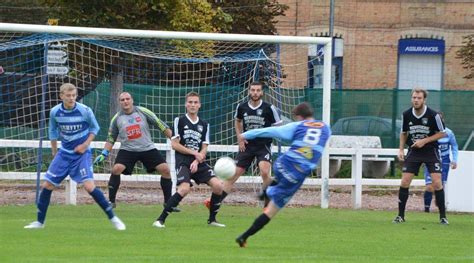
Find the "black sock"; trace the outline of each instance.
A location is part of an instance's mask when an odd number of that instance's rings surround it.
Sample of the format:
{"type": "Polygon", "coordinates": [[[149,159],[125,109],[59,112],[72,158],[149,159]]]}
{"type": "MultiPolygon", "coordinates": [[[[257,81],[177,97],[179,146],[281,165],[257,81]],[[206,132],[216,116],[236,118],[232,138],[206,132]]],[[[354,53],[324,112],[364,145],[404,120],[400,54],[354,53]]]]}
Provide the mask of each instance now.
{"type": "Polygon", "coordinates": [[[397,214],[403,218],[404,218],[405,214],[405,210],[407,201],[409,196],[409,189],[407,188],[400,187],[399,192],[399,202],[398,206],[399,210],[399,214],[397,214]]]}
{"type": "Polygon", "coordinates": [[[172,212],[172,208],[178,206],[178,205],[183,198],[177,191],[169,200],[166,204],[161,214],[157,219],[157,220],[162,222],[163,223],[164,223],[168,215],[172,212]]]}
{"type": "Polygon", "coordinates": [[[210,201],[210,211],[209,220],[207,221],[211,222],[216,221],[216,216],[219,210],[221,205],[222,195],[218,195],[214,193],[212,193],[210,201]]]}
{"type": "Polygon", "coordinates": [[[267,215],[263,213],[260,216],[256,218],[254,222],[248,230],[241,235],[241,237],[245,240],[250,236],[254,235],[256,233],[260,230],[271,220],[267,215]]]}
{"type": "Polygon", "coordinates": [[[441,218],[446,218],[446,211],[445,200],[445,196],[444,189],[440,189],[442,190],[435,190],[435,195],[436,203],[439,209],[440,217],[441,218]]]}
{"type": "Polygon", "coordinates": [[[172,180],[169,178],[167,178],[161,177],[160,182],[161,187],[163,192],[164,198],[164,204],[166,204],[171,197],[172,191],[172,180]]]}
{"type": "Polygon", "coordinates": [[[118,191],[121,181],[121,175],[117,175],[111,174],[108,184],[109,194],[109,201],[113,203],[115,203],[116,199],[116,195],[118,191]]]}
{"type": "Polygon", "coordinates": [[[219,201],[223,202],[223,201],[228,194],[227,192],[223,191],[221,195],[221,200],[219,201]]]}

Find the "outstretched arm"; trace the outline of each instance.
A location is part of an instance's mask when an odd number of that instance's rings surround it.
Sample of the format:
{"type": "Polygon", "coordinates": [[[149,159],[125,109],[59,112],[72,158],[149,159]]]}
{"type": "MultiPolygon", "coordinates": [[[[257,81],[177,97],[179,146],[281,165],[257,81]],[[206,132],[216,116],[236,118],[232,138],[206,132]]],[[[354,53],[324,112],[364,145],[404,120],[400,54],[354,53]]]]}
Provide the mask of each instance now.
{"type": "Polygon", "coordinates": [[[280,139],[286,141],[290,141],[293,137],[293,135],[297,126],[300,122],[294,122],[281,126],[270,127],[264,128],[251,130],[244,133],[242,135],[246,140],[258,138],[257,137],[271,138],[275,138],[280,139]]]}
{"type": "Polygon", "coordinates": [[[448,133],[449,139],[449,143],[451,146],[451,150],[453,159],[451,163],[451,167],[452,169],[456,169],[457,168],[458,152],[458,145],[455,137],[453,133],[451,132],[448,133]]]}
{"type": "Polygon", "coordinates": [[[149,124],[153,125],[159,129],[167,138],[171,139],[171,131],[169,127],[169,126],[156,116],[156,114],[146,108],[138,106],[138,107],[143,113],[146,117],[149,124]]]}

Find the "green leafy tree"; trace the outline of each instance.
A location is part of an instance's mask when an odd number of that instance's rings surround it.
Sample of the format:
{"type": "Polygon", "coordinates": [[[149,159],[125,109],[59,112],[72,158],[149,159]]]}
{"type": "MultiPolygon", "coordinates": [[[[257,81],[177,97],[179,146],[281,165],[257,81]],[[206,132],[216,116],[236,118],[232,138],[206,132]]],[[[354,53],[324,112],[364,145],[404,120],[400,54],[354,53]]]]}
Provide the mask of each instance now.
{"type": "Polygon", "coordinates": [[[274,17],[285,16],[285,11],[289,8],[287,5],[281,4],[276,0],[241,0],[237,1],[227,0],[208,0],[216,8],[220,8],[232,17],[232,33],[249,34],[256,34],[273,35],[277,33],[276,27],[275,26],[277,22],[274,17]]]}
{"type": "Polygon", "coordinates": [[[457,58],[462,60],[461,64],[464,66],[462,67],[466,69],[470,72],[463,78],[470,79],[474,78],[474,34],[472,34],[464,37],[464,41],[463,42],[464,46],[460,49],[457,52],[457,58]]]}
{"type": "Polygon", "coordinates": [[[204,0],[188,0],[184,1],[168,0],[79,0],[72,1],[68,0],[40,0],[40,2],[50,8],[50,16],[59,19],[59,24],[69,26],[102,27],[111,27],[129,29],[163,30],[205,32],[225,32],[230,30],[232,18],[219,8],[213,8],[211,4],[204,0]]]}
{"type": "MultiPolygon", "coordinates": [[[[96,27],[151,30],[177,31],[200,32],[226,32],[230,31],[232,20],[231,16],[224,12],[219,7],[215,8],[205,0],[186,0],[182,1],[170,0],[77,0],[73,1],[67,0],[38,0],[42,3],[50,8],[50,16],[59,19],[59,25],[73,26],[96,27]]],[[[190,41],[174,40],[170,42],[180,52],[182,56],[188,56],[199,54],[206,56],[212,56],[214,45],[213,41],[190,41]]]]}

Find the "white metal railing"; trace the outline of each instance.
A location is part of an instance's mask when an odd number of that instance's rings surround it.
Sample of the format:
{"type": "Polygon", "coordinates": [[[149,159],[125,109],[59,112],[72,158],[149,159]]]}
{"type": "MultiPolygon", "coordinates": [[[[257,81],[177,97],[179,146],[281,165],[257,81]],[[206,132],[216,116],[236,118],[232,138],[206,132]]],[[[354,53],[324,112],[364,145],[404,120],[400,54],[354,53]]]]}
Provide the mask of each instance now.
{"type": "MultiPolygon", "coordinates": [[[[351,156],[352,166],[352,171],[351,178],[340,179],[334,178],[329,178],[329,168],[322,162],[321,179],[308,178],[303,185],[308,185],[321,186],[322,193],[329,191],[323,187],[334,186],[352,186],[352,204],[354,209],[358,209],[362,207],[362,186],[366,185],[377,186],[395,186],[400,185],[400,179],[370,179],[362,178],[362,162],[365,156],[383,155],[386,156],[396,156],[398,153],[398,149],[363,148],[326,148],[325,154],[330,160],[332,155],[342,156],[351,156]]],[[[39,141],[31,140],[0,140],[0,148],[14,147],[21,148],[39,148],[39,141]]],[[[0,172],[0,179],[5,180],[36,180],[37,172],[0,172]]],[[[76,194],[77,184],[72,180],[66,180],[66,204],[76,204],[76,194]]],[[[174,167],[174,152],[171,148],[170,142],[164,144],[155,144],[158,150],[166,151],[166,158],[170,167],[174,167]]],[[[235,145],[209,145],[208,152],[236,152],[239,148],[235,145]]],[[[257,183],[261,182],[260,176],[246,176],[239,178],[238,183],[257,183]]],[[[140,175],[140,181],[159,181],[160,176],[152,175],[140,175]]],[[[329,195],[327,194],[321,194],[321,208],[327,208],[329,204],[329,195]]],[[[94,174],[95,181],[107,181],[110,175],[108,174],[94,174]]],[[[104,148],[105,142],[92,142],[90,147],[100,149],[104,148]]],[[[424,180],[420,179],[414,179],[412,185],[419,186],[424,185],[424,180]]],[[[125,181],[136,181],[136,176],[128,176],[121,179],[125,181]]],[[[43,148],[50,148],[51,146],[49,141],[43,141],[43,148]]],[[[174,169],[170,169],[174,184],[176,176],[174,169]]],[[[120,143],[115,143],[113,148],[118,150],[120,143]]],[[[277,153],[277,147],[273,147],[272,151],[277,153]]],[[[282,151],[286,151],[289,147],[282,147],[282,151]]]]}

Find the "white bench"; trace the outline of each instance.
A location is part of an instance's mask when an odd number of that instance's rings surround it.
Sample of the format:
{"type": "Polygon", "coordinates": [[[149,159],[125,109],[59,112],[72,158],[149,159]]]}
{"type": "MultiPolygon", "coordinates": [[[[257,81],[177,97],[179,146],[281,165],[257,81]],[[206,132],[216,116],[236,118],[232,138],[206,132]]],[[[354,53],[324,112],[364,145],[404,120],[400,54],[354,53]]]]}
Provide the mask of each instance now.
{"type": "MultiPolygon", "coordinates": [[[[329,141],[329,147],[334,148],[382,148],[380,137],[376,136],[349,136],[333,135],[329,141]]],[[[395,159],[392,157],[380,157],[377,155],[372,156],[363,156],[362,169],[363,177],[368,178],[381,178],[389,171],[390,163],[395,159]]],[[[330,167],[329,176],[333,178],[340,169],[342,161],[348,161],[352,160],[352,157],[348,155],[330,155],[330,167]]]]}

